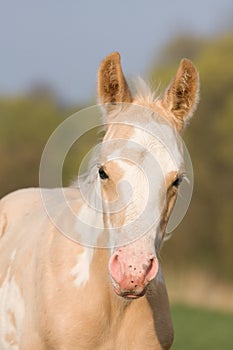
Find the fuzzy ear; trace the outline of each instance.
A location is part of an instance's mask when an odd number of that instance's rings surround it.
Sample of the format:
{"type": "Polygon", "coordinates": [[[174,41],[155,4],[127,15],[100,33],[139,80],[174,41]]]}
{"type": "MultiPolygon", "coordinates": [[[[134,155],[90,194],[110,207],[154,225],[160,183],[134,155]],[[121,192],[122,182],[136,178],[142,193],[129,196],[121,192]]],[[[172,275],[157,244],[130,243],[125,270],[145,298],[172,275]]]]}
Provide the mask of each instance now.
{"type": "Polygon", "coordinates": [[[182,59],[179,68],[175,77],[171,83],[166,90],[162,99],[162,104],[165,109],[171,114],[179,131],[183,130],[185,125],[188,120],[193,114],[197,105],[199,96],[199,76],[197,71],[195,67],[191,61],[187,59],[182,59]]]}
{"type": "Polygon", "coordinates": [[[120,55],[118,52],[114,52],[106,57],[101,63],[98,73],[98,97],[99,101],[102,105],[106,104],[105,109],[110,110],[114,108],[114,104],[121,102],[126,102],[130,103],[133,100],[127,83],[123,74],[123,73],[120,61],[120,55]]]}

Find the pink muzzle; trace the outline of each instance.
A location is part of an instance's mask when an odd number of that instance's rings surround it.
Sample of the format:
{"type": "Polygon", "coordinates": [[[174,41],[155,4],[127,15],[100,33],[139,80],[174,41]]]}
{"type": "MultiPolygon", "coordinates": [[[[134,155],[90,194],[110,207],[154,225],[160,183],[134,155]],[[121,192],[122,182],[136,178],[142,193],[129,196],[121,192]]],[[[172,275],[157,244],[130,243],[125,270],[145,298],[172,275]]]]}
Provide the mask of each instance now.
{"type": "Polygon", "coordinates": [[[129,246],[127,246],[117,249],[111,257],[109,263],[109,271],[112,278],[113,282],[114,289],[117,294],[124,297],[132,298],[136,298],[144,295],[147,286],[150,281],[156,277],[158,270],[158,261],[154,253],[146,254],[142,251],[136,252],[131,250],[129,246]]]}

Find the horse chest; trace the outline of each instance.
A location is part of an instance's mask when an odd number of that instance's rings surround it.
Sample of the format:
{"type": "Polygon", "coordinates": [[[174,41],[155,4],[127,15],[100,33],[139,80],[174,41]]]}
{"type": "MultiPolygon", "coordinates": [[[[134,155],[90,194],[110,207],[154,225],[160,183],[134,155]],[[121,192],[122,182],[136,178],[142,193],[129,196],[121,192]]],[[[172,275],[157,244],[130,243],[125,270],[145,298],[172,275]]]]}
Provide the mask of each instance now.
{"type": "Polygon", "coordinates": [[[47,321],[44,325],[46,343],[53,348],[58,348],[62,346],[66,349],[106,350],[119,349],[139,349],[161,349],[160,345],[157,339],[152,315],[145,298],[132,302],[128,302],[113,294],[109,294],[104,291],[98,293],[94,286],[80,291],[74,299],[67,299],[66,303],[58,297],[56,313],[54,308],[47,321]]]}

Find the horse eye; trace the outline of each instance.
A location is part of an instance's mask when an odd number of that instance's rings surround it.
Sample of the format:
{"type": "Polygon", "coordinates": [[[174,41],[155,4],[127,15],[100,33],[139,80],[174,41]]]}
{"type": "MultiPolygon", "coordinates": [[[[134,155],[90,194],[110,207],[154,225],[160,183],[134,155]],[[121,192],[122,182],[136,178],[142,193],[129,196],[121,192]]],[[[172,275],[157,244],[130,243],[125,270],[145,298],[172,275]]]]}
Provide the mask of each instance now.
{"type": "Polygon", "coordinates": [[[179,176],[172,184],[172,186],[178,188],[182,181],[183,177],[181,176],[179,176]]]}
{"type": "Polygon", "coordinates": [[[105,171],[104,171],[103,167],[100,167],[99,170],[99,175],[102,180],[108,179],[109,178],[105,171]]]}

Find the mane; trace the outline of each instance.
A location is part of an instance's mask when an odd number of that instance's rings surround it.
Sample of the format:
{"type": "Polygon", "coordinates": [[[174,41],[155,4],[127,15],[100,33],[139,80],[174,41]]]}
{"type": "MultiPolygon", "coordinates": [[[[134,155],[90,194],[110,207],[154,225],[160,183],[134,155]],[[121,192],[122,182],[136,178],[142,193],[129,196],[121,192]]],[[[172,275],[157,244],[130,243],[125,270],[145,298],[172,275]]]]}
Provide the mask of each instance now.
{"type": "Polygon", "coordinates": [[[133,85],[134,95],[134,99],[143,104],[147,104],[149,105],[154,103],[160,98],[159,89],[160,88],[159,84],[157,88],[152,90],[152,89],[151,85],[144,80],[144,79],[139,76],[134,80],[133,85]]]}

